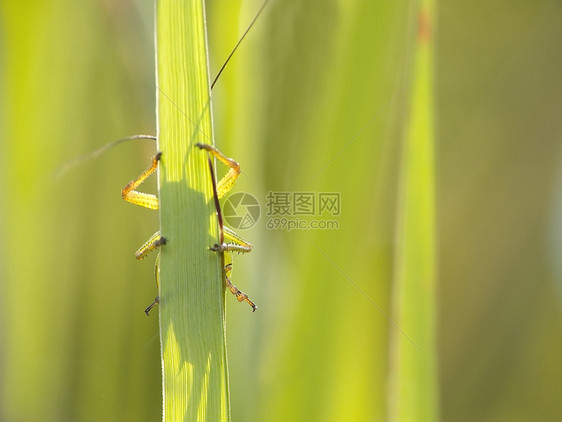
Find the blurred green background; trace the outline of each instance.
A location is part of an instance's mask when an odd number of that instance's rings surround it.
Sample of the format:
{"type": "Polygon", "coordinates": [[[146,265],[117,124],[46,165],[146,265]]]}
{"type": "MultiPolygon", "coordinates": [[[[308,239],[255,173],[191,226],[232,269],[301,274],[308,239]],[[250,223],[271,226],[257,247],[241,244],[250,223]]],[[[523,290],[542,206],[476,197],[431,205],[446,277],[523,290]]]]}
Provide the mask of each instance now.
{"type": "MultiPolygon", "coordinates": [[[[228,295],[228,347],[233,421],[384,421],[388,416],[389,337],[406,341],[384,314],[390,315],[401,146],[407,107],[415,21],[413,2],[276,0],[270,4],[213,90],[216,145],[241,163],[244,173],[234,191],[252,193],[262,204],[262,215],[255,227],[238,232],[254,244],[253,254],[237,257],[232,280],[260,306],[255,314],[228,295]],[[267,192],[340,192],[339,230],[268,230],[265,204],[267,192]]],[[[157,227],[157,214],[123,202],[118,191],[146,167],[155,148],[151,141],[130,142],[57,178],[54,173],[65,163],[112,140],[137,133],[155,134],[153,5],[152,1],[60,0],[22,2],[0,0],[0,236],[0,420],[5,421],[159,420],[161,412],[161,383],[157,316],[147,318],[142,311],[155,297],[152,259],[137,263],[132,253],[157,227]]],[[[436,50],[438,306],[438,365],[441,421],[556,421],[562,415],[562,120],[562,48],[562,5],[559,0],[476,2],[438,2],[436,50]]],[[[213,77],[261,4],[255,0],[207,0],[211,72],[213,77]]],[[[417,333],[399,327],[415,340],[417,333]]]]}

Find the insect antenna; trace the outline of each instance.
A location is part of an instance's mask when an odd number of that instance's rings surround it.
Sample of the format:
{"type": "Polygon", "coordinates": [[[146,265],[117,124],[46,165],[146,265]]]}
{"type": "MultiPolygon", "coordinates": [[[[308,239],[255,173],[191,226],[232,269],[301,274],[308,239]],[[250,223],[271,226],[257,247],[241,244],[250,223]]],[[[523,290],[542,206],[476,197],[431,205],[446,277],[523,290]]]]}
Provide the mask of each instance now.
{"type": "Polygon", "coordinates": [[[84,163],[95,159],[107,152],[109,150],[116,146],[129,141],[143,139],[152,140],[156,140],[156,137],[151,135],[134,135],[122,138],[110,142],[95,150],[91,152],[75,158],[67,162],[58,169],[53,175],[54,179],[59,179],[70,170],[75,167],[84,163]]]}
{"type": "Polygon", "coordinates": [[[265,8],[269,1],[270,0],[265,0],[260,8],[254,17],[252,21],[243,34],[221,67],[219,71],[215,77],[211,85],[211,90],[212,90],[219,78],[225,68],[236,51],[244,39],[259,17],[265,8]]]}
{"type": "MultiPolygon", "coordinates": [[[[71,160],[60,167],[53,175],[54,179],[58,179],[60,178],[73,168],[88,161],[94,160],[116,146],[129,141],[143,139],[156,140],[156,137],[151,135],[135,135],[112,141],[91,152],[71,160]]],[[[211,90],[213,89],[223,71],[244,39],[263,11],[270,0],[265,0],[251,22],[221,67],[214,79],[211,85],[211,90]]],[[[149,78],[153,84],[158,88],[167,99],[173,102],[157,85],[156,82],[149,78]]],[[[200,127],[196,124],[186,115],[193,125],[199,130],[208,138],[208,136],[202,131],[200,127]]],[[[185,113],[176,105],[176,106],[185,116],[185,113]]]]}

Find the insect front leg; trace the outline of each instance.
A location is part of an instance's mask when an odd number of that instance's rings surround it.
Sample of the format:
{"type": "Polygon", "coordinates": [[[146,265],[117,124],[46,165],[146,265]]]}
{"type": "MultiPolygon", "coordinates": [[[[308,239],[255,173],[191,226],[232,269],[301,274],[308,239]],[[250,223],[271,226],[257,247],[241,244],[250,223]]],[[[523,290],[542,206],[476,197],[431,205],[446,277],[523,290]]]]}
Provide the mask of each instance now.
{"type": "Polygon", "coordinates": [[[152,158],[151,166],[135,179],[128,183],[122,190],[122,196],[126,201],[151,209],[158,209],[159,205],[158,199],[155,195],[136,191],[135,189],[141,184],[153,173],[157,170],[158,164],[163,153],[159,152],[152,158]]]}
{"type": "Polygon", "coordinates": [[[197,143],[196,146],[207,151],[219,160],[230,168],[227,174],[218,182],[217,187],[217,195],[219,199],[221,198],[232,189],[232,187],[240,174],[240,165],[234,160],[228,157],[215,147],[209,144],[197,143]]]}

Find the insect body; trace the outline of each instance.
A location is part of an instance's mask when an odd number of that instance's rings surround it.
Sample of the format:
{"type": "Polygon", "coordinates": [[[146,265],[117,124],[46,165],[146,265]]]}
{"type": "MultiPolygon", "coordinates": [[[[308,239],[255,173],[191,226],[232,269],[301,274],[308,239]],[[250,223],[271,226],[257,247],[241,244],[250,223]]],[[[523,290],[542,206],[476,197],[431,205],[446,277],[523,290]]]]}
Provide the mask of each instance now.
{"type": "MultiPolygon", "coordinates": [[[[196,146],[207,151],[213,186],[213,194],[219,220],[220,242],[210,247],[210,250],[223,254],[225,282],[231,292],[240,302],[247,301],[254,311],[258,308],[247,296],[231,283],[230,276],[232,269],[232,252],[249,253],[253,246],[234,232],[223,225],[219,199],[230,191],[240,173],[240,166],[236,161],[226,156],[215,147],[207,144],[196,144],[196,146]],[[215,179],[211,156],[215,157],[230,168],[226,175],[217,183],[215,179]]],[[[157,170],[162,153],[158,152],[152,159],[151,166],[129,183],[122,190],[122,197],[127,201],[147,208],[156,210],[160,206],[156,195],[141,192],[134,190],[157,170]]],[[[144,259],[147,254],[159,247],[166,244],[166,238],[158,231],[149,238],[135,253],[135,257],[140,260],[144,259]]],[[[155,278],[158,287],[159,279],[159,255],[155,267],[155,278]]],[[[154,301],[145,311],[147,316],[154,305],[160,302],[157,296],[154,301]]]]}
{"type": "MultiPolygon", "coordinates": [[[[224,265],[224,271],[225,283],[231,292],[240,302],[246,301],[254,311],[258,308],[247,296],[231,283],[230,277],[232,270],[232,252],[246,253],[251,251],[252,245],[244,240],[230,229],[223,226],[219,199],[230,191],[240,173],[240,166],[236,161],[226,156],[215,147],[207,144],[195,144],[200,148],[207,151],[213,185],[213,193],[219,224],[220,242],[209,249],[222,254],[222,261],[224,265]],[[217,183],[215,177],[211,155],[229,167],[227,174],[217,183]]],[[[125,186],[122,190],[122,197],[127,201],[151,209],[158,209],[159,205],[158,199],[155,195],[136,191],[136,188],[157,170],[162,153],[158,152],[152,159],[151,165],[140,175],[125,186]]],[[[140,260],[145,258],[147,254],[159,247],[166,244],[166,238],[158,231],[149,238],[135,253],[135,257],[140,260]]],[[[255,23],[269,1],[265,0],[252,21],[237,43],[214,79],[211,85],[212,90],[222,72],[243,40],[255,23]]],[[[136,135],[112,143],[112,145],[131,139],[157,139],[149,135],[136,135]]],[[[155,276],[157,287],[159,283],[159,254],[155,266],[155,276]]],[[[153,306],[159,303],[159,297],[156,297],[153,303],[147,307],[145,311],[148,316],[153,306]]],[[[100,153],[106,150],[102,149],[100,153]]]]}

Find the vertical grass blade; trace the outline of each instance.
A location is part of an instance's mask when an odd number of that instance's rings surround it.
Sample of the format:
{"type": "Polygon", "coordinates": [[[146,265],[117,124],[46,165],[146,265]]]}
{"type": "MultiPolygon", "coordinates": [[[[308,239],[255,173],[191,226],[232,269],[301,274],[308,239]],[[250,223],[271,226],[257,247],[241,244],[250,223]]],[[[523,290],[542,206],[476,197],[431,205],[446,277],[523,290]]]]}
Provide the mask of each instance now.
{"type": "Polygon", "coordinates": [[[157,5],[156,37],[157,57],[157,75],[158,149],[163,153],[159,174],[160,218],[162,236],[167,237],[167,244],[162,248],[160,264],[160,323],[163,379],[164,421],[229,421],[229,401],[225,338],[225,315],[224,292],[219,257],[207,249],[218,240],[218,229],[212,197],[211,182],[206,155],[193,145],[198,142],[212,143],[212,125],[204,5],[202,0],[158,0],[157,5]]]}
{"type": "Polygon", "coordinates": [[[413,73],[417,76],[411,88],[409,119],[403,145],[401,169],[401,181],[398,212],[397,254],[393,296],[394,318],[398,325],[410,335],[415,345],[408,341],[396,331],[392,332],[391,353],[391,381],[389,410],[392,421],[434,421],[438,419],[437,377],[436,372],[436,290],[435,169],[435,146],[433,76],[433,46],[434,0],[422,0],[418,5],[417,15],[418,21],[413,73]]]}

